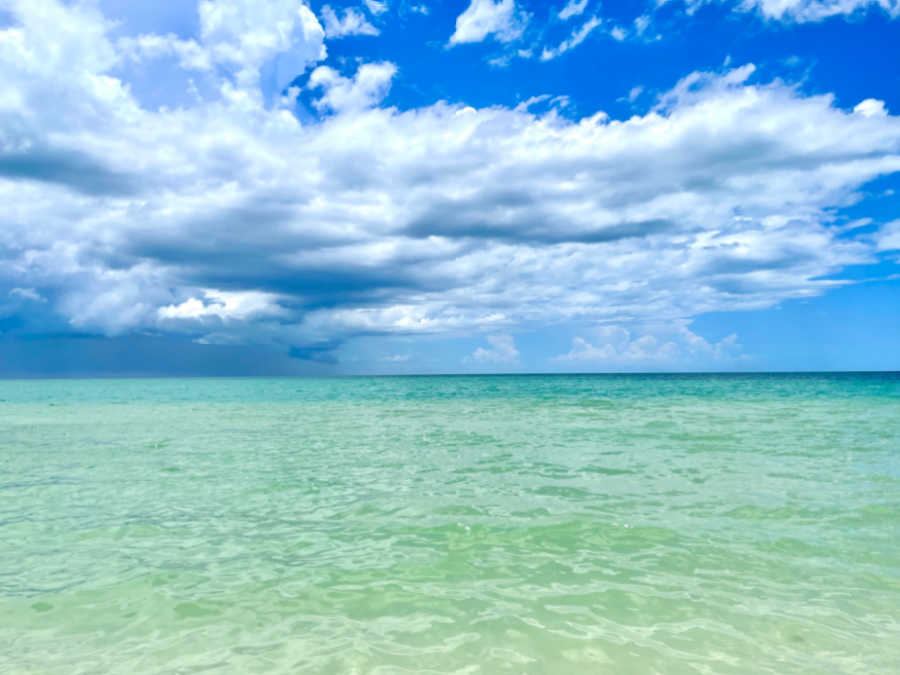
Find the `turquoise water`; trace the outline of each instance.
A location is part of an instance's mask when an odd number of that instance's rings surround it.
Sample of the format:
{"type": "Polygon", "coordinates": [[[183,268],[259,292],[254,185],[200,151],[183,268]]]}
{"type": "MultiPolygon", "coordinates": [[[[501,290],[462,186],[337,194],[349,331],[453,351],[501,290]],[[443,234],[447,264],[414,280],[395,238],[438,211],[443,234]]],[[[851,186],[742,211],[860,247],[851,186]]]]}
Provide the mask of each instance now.
{"type": "Polygon", "coordinates": [[[410,378],[0,381],[0,673],[23,673],[865,673],[900,673],[900,375],[414,377],[410,378]]]}

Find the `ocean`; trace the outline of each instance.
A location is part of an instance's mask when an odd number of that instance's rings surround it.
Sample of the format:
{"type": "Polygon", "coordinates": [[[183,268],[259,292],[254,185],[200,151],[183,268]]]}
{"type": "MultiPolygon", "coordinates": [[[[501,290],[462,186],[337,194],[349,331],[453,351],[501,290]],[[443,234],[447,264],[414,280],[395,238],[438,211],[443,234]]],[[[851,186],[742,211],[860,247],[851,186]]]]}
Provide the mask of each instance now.
{"type": "Polygon", "coordinates": [[[342,378],[146,379],[0,381],[0,673],[635,673],[900,673],[900,374],[465,376],[342,378]]]}

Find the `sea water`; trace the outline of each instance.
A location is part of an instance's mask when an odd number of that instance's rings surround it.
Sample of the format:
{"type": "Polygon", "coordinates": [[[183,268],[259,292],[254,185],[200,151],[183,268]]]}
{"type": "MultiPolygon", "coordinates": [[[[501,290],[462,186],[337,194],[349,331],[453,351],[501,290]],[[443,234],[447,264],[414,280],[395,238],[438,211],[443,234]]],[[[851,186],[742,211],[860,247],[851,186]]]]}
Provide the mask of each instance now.
{"type": "Polygon", "coordinates": [[[801,375],[541,376],[0,381],[0,673],[900,673],[900,376],[893,374],[801,375]]]}

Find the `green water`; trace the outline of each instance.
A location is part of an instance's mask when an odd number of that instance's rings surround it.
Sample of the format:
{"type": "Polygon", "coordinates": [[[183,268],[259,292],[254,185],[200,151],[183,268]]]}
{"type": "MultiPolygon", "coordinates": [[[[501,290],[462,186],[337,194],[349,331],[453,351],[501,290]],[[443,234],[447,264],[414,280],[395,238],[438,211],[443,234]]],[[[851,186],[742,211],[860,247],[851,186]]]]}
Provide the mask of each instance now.
{"type": "Polygon", "coordinates": [[[0,381],[0,673],[893,673],[900,672],[900,375],[460,377],[313,379],[0,381]]]}

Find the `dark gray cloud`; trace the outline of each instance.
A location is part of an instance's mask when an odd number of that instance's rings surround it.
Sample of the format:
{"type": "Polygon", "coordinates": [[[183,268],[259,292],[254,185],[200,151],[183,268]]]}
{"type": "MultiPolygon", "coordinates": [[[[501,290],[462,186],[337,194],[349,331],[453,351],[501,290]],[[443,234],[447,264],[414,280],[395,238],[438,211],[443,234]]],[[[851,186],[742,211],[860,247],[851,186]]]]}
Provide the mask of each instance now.
{"type": "Polygon", "coordinates": [[[12,180],[28,180],[58,184],[88,195],[97,196],[107,195],[116,196],[126,196],[134,194],[139,191],[141,184],[140,177],[111,169],[95,158],[80,153],[61,150],[39,150],[31,149],[26,152],[0,153],[0,177],[12,180]]]}
{"type": "Polygon", "coordinates": [[[313,374],[327,372],[321,361],[312,360],[300,361],[284,351],[262,346],[198,344],[182,337],[137,335],[113,338],[103,336],[66,334],[23,337],[0,337],[0,377],[63,377],[142,376],[255,376],[297,374],[313,374]]]}

